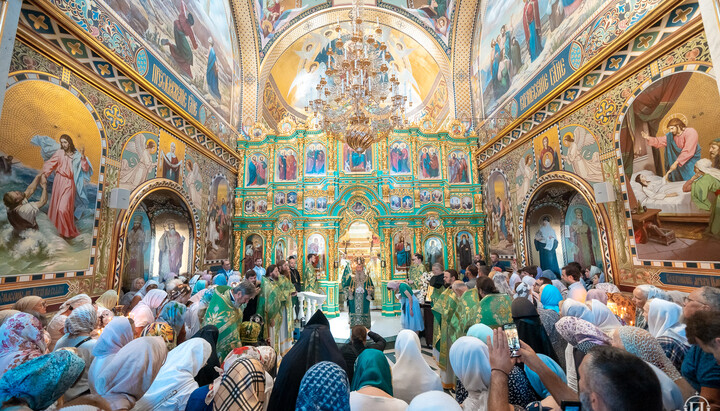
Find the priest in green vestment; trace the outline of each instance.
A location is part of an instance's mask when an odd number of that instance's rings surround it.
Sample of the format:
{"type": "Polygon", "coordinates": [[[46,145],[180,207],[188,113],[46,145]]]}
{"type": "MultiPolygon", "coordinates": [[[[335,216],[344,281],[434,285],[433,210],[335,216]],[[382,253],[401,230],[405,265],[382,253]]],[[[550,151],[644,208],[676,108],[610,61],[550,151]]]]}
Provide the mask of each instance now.
{"type": "Polygon", "coordinates": [[[418,298],[421,303],[425,302],[425,298],[427,291],[427,285],[423,281],[423,276],[426,271],[423,262],[423,258],[422,254],[417,253],[412,256],[411,265],[408,271],[408,283],[413,290],[421,290],[418,298]]]}
{"type": "Polygon", "coordinates": [[[284,356],[291,347],[293,342],[294,318],[293,302],[292,299],[297,293],[294,286],[291,281],[289,263],[286,261],[280,261],[278,265],[280,272],[276,286],[278,292],[277,294],[280,300],[280,307],[281,324],[277,324],[280,351],[276,351],[279,355],[284,356]]]}
{"type": "MultiPolygon", "coordinates": [[[[454,388],[455,384],[455,377],[448,359],[450,346],[452,345],[453,337],[457,334],[460,327],[458,320],[457,312],[459,300],[457,293],[451,287],[447,287],[440,295],[433,299],[432,311],[434,316],[433,345],[435,349],[439,367],[443,388],[448,389],[454,388]]],[[[444,277],[445,285],[450,285],[458,281],[458,274],[456,270],[452,269],[444,270],[444,277]]]]}
{"type": "Polygon", "coordinates": [[[369,329],[371,327],[370,304],[374,294],[374,285],[364,266],[364,258],[359,257],[354,272],[346,278],[342,285],[348,299],[350,329],[357,325],[362,325],[369,329]]]}
{"type": "Polygon", "coordinates": [[[285,302],[284,298],[290,298],[289,295],[284,297],[285,287],[280,283],[279,274],[279,270],[277,265],[270,265],[266,271],[266,275],[263,276],[260,295],[258,300],[257,313],[261,314],[265,321],[265,325],[263,337],[275,350],[278,354],[282,355],[282,335],[283,323],[283,312],[286,307],[282,304],[285,302]]]}
{"type": "Polygon", "coordinates": [[[226,286],[219,286],[215,288],[207,309],[204,319],[204,325],[213,325],[217,327],[219,331],[219,336],[217,344],[217,350],[219,358],[223,358],[236,347],[242,346],[240,331],[243,317],[243,311],[245,304],[256,295],[257,290],[254,284],[248,280],[245,280],[233,288],[226,286]]]}
{"type": "Polygon", "coordinates": [[[501,326],[505,324],[513,322],[511,311],[512,299],[509,295],[500,293],[495,286],[493,280],[488,277],[480,277],[476,283],[476,286],[480,299],[479,309],[480,313],[480,322],[493,329],[501,326]]]}
{"type": "Polygon", "coordinates": [[[304,266],[302,282],[303,282],[303,291],[307,292],[318,293],[322,293],[318,286],[317,275],[315,269],[315,265],[318,260],[317,254],[312,254],[311,252],[308,256],[304,266]]]}

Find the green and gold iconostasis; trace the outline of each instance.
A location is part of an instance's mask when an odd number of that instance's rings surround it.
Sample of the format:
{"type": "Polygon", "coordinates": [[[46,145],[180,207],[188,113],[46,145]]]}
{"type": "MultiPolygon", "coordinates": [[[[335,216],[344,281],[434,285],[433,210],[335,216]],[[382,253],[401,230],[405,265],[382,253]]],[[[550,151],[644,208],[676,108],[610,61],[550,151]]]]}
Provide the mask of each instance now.
{"type": "Polygon", "coordinates": [[[363,153],[354,152],[343,142],[329,138],[321,130],[313,130],[312,124],[298,125],[286,117],[279,125],[281,133],[271,135],[260,124],[251,130],[252,140],[238,142],[243,161],[235,201],[235,265],[244,270],[251,268],[256,258],[262,258],[264,267],[296,255],[301,273],[307,263],[306,256],[316,253],[319,257],[313,268],[329,298],[323,308],[330,315],[337,315],[339,284],[347,267],[353,267],[361,257],[378,289],[375,305],[387,316],[399,312],[399,307],[390,293],[381,293],[389,280],[405,278],[413,253],[422,254],[426,264],[441,263],[444,267],[465,268],[475,254],[484,254],[482,199],[481,187],[462,124],[458,121],[441,127],[429,120],[405,130],[398,130],[363,153]]]}

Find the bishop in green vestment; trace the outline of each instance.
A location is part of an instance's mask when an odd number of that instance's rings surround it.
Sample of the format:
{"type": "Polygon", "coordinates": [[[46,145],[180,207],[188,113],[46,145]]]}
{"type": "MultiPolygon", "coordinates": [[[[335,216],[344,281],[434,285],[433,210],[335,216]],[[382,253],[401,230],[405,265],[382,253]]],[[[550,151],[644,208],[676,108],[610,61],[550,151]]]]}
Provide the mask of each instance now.
{"type": "Polygon", "coordinates": [[[226,286],[219,286],[215,288],[207,309],[204,319],[204,325],[215,325],[219,331],[219,336],[217,346],[217,350],[219,358],[223,358],[231,351],[235,348],[242,345],[241,341],[240,328],[242,323],[244,306],[256,293],[256,287],[250,282],[245,280],[234,288],[226,286]]]}
{"type": "Polygon", "coordinates": [[[371,328],[370,302],[373,298],[374,288],[373,282],[367,273],[364,266],[364,260],[360,258],[355,268],[354,273],[347,277],[342,285],[348,298],[349,318],[350,328],[361,324],[367,328],[371,328]]]}

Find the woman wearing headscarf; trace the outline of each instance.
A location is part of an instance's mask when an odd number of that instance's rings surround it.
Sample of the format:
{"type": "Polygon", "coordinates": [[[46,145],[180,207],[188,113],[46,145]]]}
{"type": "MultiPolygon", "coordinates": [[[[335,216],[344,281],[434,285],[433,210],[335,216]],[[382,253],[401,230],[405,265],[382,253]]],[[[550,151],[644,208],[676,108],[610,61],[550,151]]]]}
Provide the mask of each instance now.
{"type": "Polygon", "coordinates": [[[266,401],[265,394],[265,390],[266,376],[262,365],[258,360],[247,358],[242,358],[235,362],[228,371],[223,376],[214,398],[213,403],[213,409],[217,411],[222,411],[238,409],[239,410],[262,410],[266,401]]]}
{"type": "Polygon", "coordinates": [[[174,332],[176,345],[185,341],[186,337],[184,328],[185,318],[187,310],[186,306],[176,301],[170,301],[163,306],[158,317],[157,321],[166,323],[172,327],[174,332]]]}
{"type": "Polygon", "coordinates": [[[322,312],[318,310],[307,323],[299,339],[283,358],[275,380],[275,385],[269,403],[268,409],[275,411],[290,411],[294,410],[300,384],[305,372],[313,365],[322,361],[330,361],[337,364],[347,372],[347,366],[345,360],[337,346],[330,331],[329,322],[322,312]]]}
{"type": "Polygon", "coordinates": [[[155,280],[148,280],[143,286],[134,296],[131,301],[129,305],[125,306],[125,311],[129,312],[136,307],[149,292],[153,290],[160,289],[160,284],[155,280]]]}
{"type": "Polygon", "coordinates": [[[8,371],[27,361],[40,356],[46,353],[46,344],[41,323],[35,316],[27,313],[17,313],[4,322],[0,328],[0,377],[8,371]]]}
{"type": "Polygon", "coordinates": [[[408,406],[407,402],[393,397],[393,391],[391,370],[386,357],[381,351],[374,349],[366,349],[357,359],[355,366],[355,372],[351,386],[350,401],[351,410],[363,411],[362,410],[386,411],[405,410],[408,406]]]}
{"type": "Polygon", "coordinates": [[[499,272],[494,275],[492,279],[499,293],[503,294],[512,295],[512,292],[508,280],[507,273],[499,272]]]}
{"type": "Polygon", "coordinates": [[[93,360],[88,373],[88,380],[94,380],[98,375],[99,370],[103,368],[105,364],[112,360],[119,350],[134,339],[133,327],[127,317],[115,317],[110,322],[103,330],[92,351],[93,360]]]}
{"type": "Polygon", "coordinates": [[[513,320],[516,325],[519,338],[530,346],[536,353],[546,355],[554,360],[558,359],[549,338],[542,324],[537,311],[533,304],[527,299],[520,298],[513,301],[511,309],[513,320]]]}
{"type": "Polygon", "coordinates": [[[132,302],[135,295],[143,288],[145,284],[145,280],[143,278],[139,277],[132,280],[131,285],[131,290],[123,294],[118,303],[127,309],[132,302]]]}
{"type": "Polygon", "coordinates": [[[567,379],[568,385],[577,392],[578,388],[577,370],[585,354],[593,347],[597,345],[610,345],[611,339],[606,335],[595,325],[578,317],[567,316],[562,318],[557,322],[556,327],[557,331],[568,343],[565,353],[567,379]]]}
{"type": "Polygon", "coordinates": [[[46,314],[47,310],[46,305],[44,299],[38,296],[27,296],[20,299],[13,305],[13,309],[22,312],[33,314],[37,313],[41,315],[46,314]]]}
{"type": "Polygon", "coordinates": [[[658,298],[666,299],[666,295],[664,291],[655,286],[647,284],[643,284],[636,287],[633,291],[633,296],[632,300],[636,307],[634,326],[644,329],[648,329],[647,319],[644,310],[644,306],[649,299],[658,298]]]}
{"type": "Polygon", "coordinates": [[[580,318],[591,323],[594,321],[593,313],[585,304],[570,298],[563,301],[561,309],[561,314],[563,317],[570,316],[580,318]]]}
{"type": "Polygon", "coordinates": [[[83,372],[85,365],[83,359],[67,350],[59,350],[30,360],[5,373],[0,381],[0,409],[9,409],[13,406],[24,406],[33,410],[43,410],[49,407],[62,396],[73,384],[83,372]]]}
{"type": "Polygon", "coordinates": [[[488,348],[486,344],[478,338],[466,336],[458,339],[450,348],[450,359],[453,369],[464,388],[467,392],[467,396],[463,402],[463,407],[468,410],[474,410],[483,411],[487,410],[488,390],[489,390],[491,369],[488,356],[488,348]]]}
{"type": "Polygon", "coordinates": [[[401,303],[401,325],[403,329],[407,329],[418,332],[424,330],[424,323],[418,300],[415,296],[412,289],[407,283],[398,281],[392,281],[388,283],[387,288],[399,293],[399,299],[401,303]]]}
{"type": "Polygon", "coordinates": [[[130,342],[120,349],[111,360],[106,362],[98,371],[96,378],[90,380],[91,392],[100,396],[111,404],[113,410],[130,410],[145,393],[153,382],[167,356],[167,349],[164,341],[158,337],[141,337],[130,342]]]}
{"type": "Polygon", "coordinates": [[[158,314],[158,311],[166,299],[167,295],[166,291],[155,289],[151,289],[131,311],[128,316],[134,320],[135,334],[139,335],[146,326],[151,323],[154,322],[158,314]]]}
{"type": "Polygon", "coordinates": [[[591,306],[593,319],[592,323],[596,325],[600,329],[607,334],[622,326],[622,324],[611,310],[604,304],[598,300],[591,300],[591,306]]]}
{"type": "Polygon", "coordinates": [[[607,304],[608,296],[607,298],[607,293],[601,290],[597,289],[592,289],[588,291],[586,298],[586,303],[593,300],[597,300],[603,304],[607,304]]]}
{"type": "Polygon", "coordinates": [[[661,346],[666,355],[671,361],[677,370],[681,370],[682,364],[686,353],[689,348],[688,341],[685,334],[685,324],[681,323],[682,313],[682,307],[672,302],[656,298],[648,301],[645,306],[648,320],[648,330],[661,346]]]}
{"type": "MultiPolygon", "coordinates": [[[[543,383],[539,375],[525,365],[524,370],[526,375],[534,392],[538,394],[541,399],[542,405],[551,407],[553,409],[558,409],[559,406],[543,383]]],[[[567,378],[563,369],[556,361],[545,355],[541,354],[537,354],[538,358],[555,374],[564,382],[567,383],[567,378]]]]}
{"type": "Polygon", "coordinates": [[[395,351],[397,360],[392,368],[392,384],[395,397],[400,399],[408,403],[416,396],[424,392],[434,390],[438,390],[442,391],[442,385],[439,375],[429,367],[421,352],[421,347],[419,338],[416,333],[410,330],[402,330],[397,336],[395,343],[395,351]]]}
{"type": "Polygon", "coordinates": [[[649,363],[654,365],[659,368],[674,382],[675,382],[683,393],[684,399],[696,392],[683,377],[664,353],[658,342],[652,336],[648,331],[637,327],[629,326],[624,326],[617,329],[613,338],[613,345],[622,348],[649,363]]]}
{"type": "Polygon", "coordinates": [[[67,300],[59,307],[58,311],[47,326],[47,330],[50,336],[49,350],[52,351],[56,343],[65,333],[65,328],[64,323],[70,313],[76,308],[85,304],[92,304],[91,298],[86,294],[79,294],[67,300]]]}
{"type": "Polygon", "coordinates": [[[117,306],[118,300],[118,296],[116,290],[109,290],[104,293],[94,302],[97,307],[98,321],[98,327],[101,328],[105,327],[114,317],[113,309],[117,306]]]}
{"type": "Polygon", "coordinates": [[[504,324],[511,322],[511,309],[512,297],[506,294],[500,294],[492,280],[486,277],[482,277],[477,280],[476,285],[478,293],[481,299],[479,304],[480,322],[492,328],[496,328],[504,324]]]}
{"type": "Polygon", "coordinates": [[[540,289],[540,300],[544,309],[550,309],[554,311],[559,313],[559,303],[564,299],[561,293],[553,284],[544,284],[540,289]]]}
{"type": "Polygon", "coordinates": [[[161,337],[165,341],[168,352],[177,346],[176,341],[176,335],[172,327],[168,323],[161,321],[156,321],[145,326],[141,332],[140,336],[145,337],[161,337]]]}
{"type": "Polygon", "coordinates": [[[198,383],[194,380],[198,372],[206,363],[212,351],[210,344],[202,338],[192,338],[178,346],[167,354],[167,359],[150,386],[147,391],[133,409],[139,411],[162,410],[185,410],[189,398],[193,391],[198,388],[198,383]]]}
{"type": "Polygon", "coordinates": [[[301,382],[296,403],[296,411],[350,411],[350,385],[346,374],[344,370],[335,363],[324,361],[312,366],[306,373],[301,382]]]}
{"type": "Polygon", "coordinates": [[[0,326],[6,322],[9,318],[16,314],[22,312],[17,310],[11,309],[7,309],[5,310],[0,310],[0,326]]]}
{"type": "Polygon", "coordinates": [[[89,369],[94,357],[92,353],[96,343],[97,342],[91,337],[97,323],[97,313],[95,307],[90,304],[85,304],[73,310],[65,322],[65,328],[66,334],[59,340],[55,346],[54,351],[63,348],[74,348],[79,356],[85,361],[85,369],[80,379],[65,393],[65,398],[69,400],[89,392],[88,374],[89,369]]]}
{"type": "Polygon", "coordinates": [[[207,288],[207,281],[203,280],[198,280],[193,286],[192,290],[192,294],[193,296],[199,292],[207,288]]]}
{"type": "Polygon", "coordinates": [[[480,341],[485,342],[487,341],[487,337],[490,337],[492,339],[493,334],[493,330],[485,324],[475,324],[469,328],[466,335],[480,339],[480,341]]]}
{"type": "Polygon", "coordinates": [[[223,375],[228,372],[232,365],[237,361],[241,359],[254,359],[261,363],[265,372],[265,400],[263,406],[264,411],[268,409],[268,400],[272,394],[274,386],[274,376],[276,375],[277,355],[274,349],[269,346],[260,346],[258,347],[248,346],[233,349],[228,355],[222,365],[223,369],[219,378],[217,378],[212,386],[212,391],[208,388],[204,397],[206,403],[208,399],[212,400],[217,392],[217,390],[220,385],[219,383],[223,375]]]}
{"type": "Polygon", "coordinates": [[[565,353],[567,345],[567,341],[560,335],[555,327],[556,323],[561,319],[559,313],[549,309],[538,309],[538,314],[544,329],[550,341],[557,358],[558,363],[562,366],[563,370],[566,366],[565,357],[565,353]]]}
{"type": "Polygon", "coordinates": [[[215,369],[215,367],[220,367],[220,363],[217,352],[216,347],[219,336],[219,330],[213,325],[207,325],[198,331],[191,339],[198,338],[205,340],[210,344],[211,352],[204,366],[200,369],[195,377],[195,381],[201,386],[210,384],[220,375],[215,369]]]}
{"type": "Polygon", "coordinates": [[[441,391],[431,391],[417,396],[409,405],[407,409],[409,411],[433,411],[437,410],[450,411],[462,411],[463,409],[451,396],[441,391]]]}

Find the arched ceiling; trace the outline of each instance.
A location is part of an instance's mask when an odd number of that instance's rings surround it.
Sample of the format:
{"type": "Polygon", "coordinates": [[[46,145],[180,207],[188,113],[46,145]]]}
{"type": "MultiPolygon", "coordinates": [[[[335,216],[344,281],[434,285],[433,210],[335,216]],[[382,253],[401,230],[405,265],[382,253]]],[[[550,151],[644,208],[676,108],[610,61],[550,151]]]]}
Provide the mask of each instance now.
{"type": "MultiPolygon", "coordinates": [[[[306,93],[297,86],[310,87],[310,81],[298,81],[297,74],[307,76],[310,62],[303,67],[297,52],[314,41],[326,42],[324,34],[339,21],[348,21],[352,0],[232,0],[238,41],[240,45],[240,62],[242,73],[242,111],[243,125],[247,127],[262,119],[272,127],[286,112],[301,120],[304,112],[306,93]]],[[[476,27],[477,0],[364,0],[364,17],[366,21],[379,21],[390,44],[398,44],[392,58],[404,62],[399,69],[405,69],[416,99],[409,114],[419,116],[430,115],[438,122],[449,117],[470,120],[472,110],[470,80],[471,43],[476,27]]]]}

